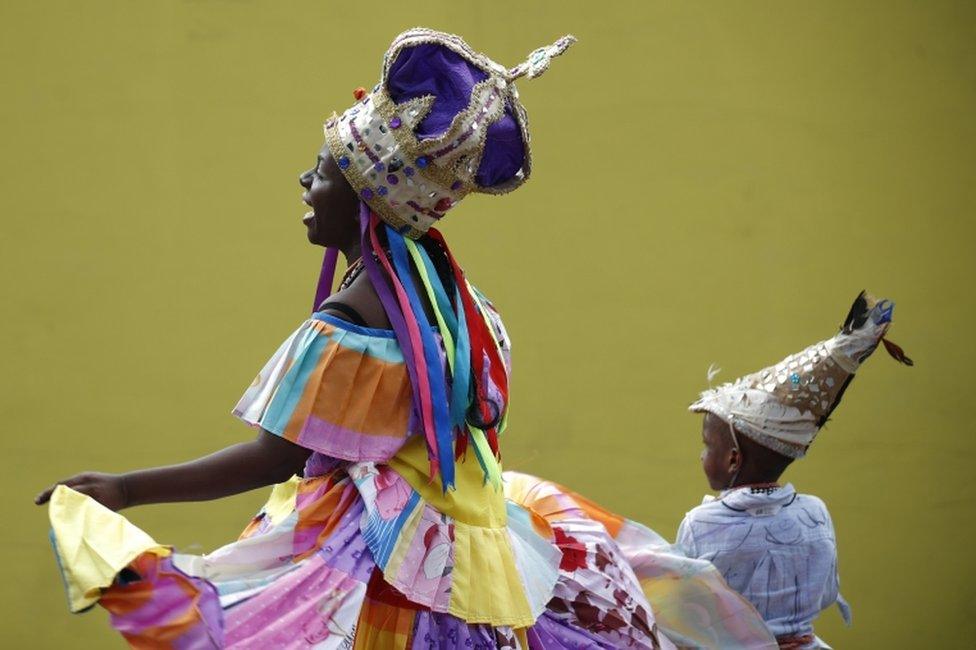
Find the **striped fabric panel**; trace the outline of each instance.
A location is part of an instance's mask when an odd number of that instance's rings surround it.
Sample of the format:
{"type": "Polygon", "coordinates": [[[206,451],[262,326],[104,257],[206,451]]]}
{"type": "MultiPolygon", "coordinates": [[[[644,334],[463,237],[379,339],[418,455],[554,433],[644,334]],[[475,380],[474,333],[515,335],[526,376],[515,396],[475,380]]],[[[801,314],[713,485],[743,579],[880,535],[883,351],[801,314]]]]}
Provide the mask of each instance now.
{"type": "Polygon", "coordinates": [[[308,321],[292,335],[267,364],[234,411],[247,422],[309,449],[344,460],[382,462],[392,457],[408,438],[411,406],[411,386],[398,345],[384,330],[371,330],[333,319],[316,318],[308,321]]]}
{"type": "Polygon", "coordinates": [[[388,520],[382,519],[377,511],[370,512],[362,528],[364,539],[373,553],[374,559],[379,567],[385,568],[400,538],[400,533],[410,516],[420,503],[420,495],[413,491],[402,511],[395,518],[388,520]]]}

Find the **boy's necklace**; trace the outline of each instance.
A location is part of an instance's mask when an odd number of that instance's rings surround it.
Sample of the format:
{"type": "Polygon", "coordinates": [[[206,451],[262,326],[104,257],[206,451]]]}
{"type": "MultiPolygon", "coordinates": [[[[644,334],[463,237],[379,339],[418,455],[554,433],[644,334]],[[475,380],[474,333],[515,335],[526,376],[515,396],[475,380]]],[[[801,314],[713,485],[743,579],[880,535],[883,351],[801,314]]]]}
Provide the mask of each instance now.
{"type": "Polygon", "coordinates": [[[781,488],[780,484],[776,482],[764,483],[746,484],[737,486],[732,490],[748,489],[752,494],[769,494],[781,488]]]}

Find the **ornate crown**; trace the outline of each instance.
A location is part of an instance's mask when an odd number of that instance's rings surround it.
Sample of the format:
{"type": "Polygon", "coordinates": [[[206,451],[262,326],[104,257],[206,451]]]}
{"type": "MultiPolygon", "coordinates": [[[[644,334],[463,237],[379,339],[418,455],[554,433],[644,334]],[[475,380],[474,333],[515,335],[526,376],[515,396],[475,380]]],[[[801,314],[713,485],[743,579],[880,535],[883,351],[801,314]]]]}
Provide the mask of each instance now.
{"type": "Polygon", "coordinates": [[[498,194],[512,191],[527,180],[531,169],[527,117],[514,83],[520,76],[537,77],[548,69],[551,59],[563,53],[576,39],[568,34],[549,46],[534,50],[526,61],[511,69],[507,69],[472,49],[458,36],[416,27],[397,36],[384,58],[380,82],[369,93],[360,88],[354,93],[358,102],[339,116],[333,115],[325,125],[326,138],[332,155],[354,189],[377,215],[405,236],[418,238],[469,192],[498,194]],[[423,45],[438,45],[452,52],[479,71],[485,78],[474,83],[466,106],[451,117],[447,130],[433,137],[418,137],[414,130],[435,108],[438,98],[429,93],[397,104],[391,97],[389,86],[391,70],[402,52],[423,45]],[[485,151],[489,127],[507,114],[514,118],[524,147],[524,163],[510,178],[489,186],[480,185],[477,176],[485,151]]]}

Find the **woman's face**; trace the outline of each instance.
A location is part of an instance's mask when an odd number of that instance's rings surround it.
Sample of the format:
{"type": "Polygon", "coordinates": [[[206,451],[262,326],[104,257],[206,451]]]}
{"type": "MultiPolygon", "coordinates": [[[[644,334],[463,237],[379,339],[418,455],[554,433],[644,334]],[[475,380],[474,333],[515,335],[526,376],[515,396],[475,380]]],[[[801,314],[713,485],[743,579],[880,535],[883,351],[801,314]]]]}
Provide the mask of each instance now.
{"type": "Polygon", "coordinates": [[[741,455],[734,447],[728,425],[725,421],[711,413],[706,413],[702,424],[702,440],[704,448],[701,454],[702,467],[712,490],[720,491],[728,488],[731,481],[741,462],[741,455]]]}
{"type": "Polygon", "coordinates": [[[315,166],[301,174],[299,182],[305,190],[302,199],[311,209],[303,218],[309,241],[316,245],[344,247],[358,240],[357,218],[359,205],[358,197],[343,175],[336,162],[330,154],[328,146],[324,145],[318,154],[315,166]]]}

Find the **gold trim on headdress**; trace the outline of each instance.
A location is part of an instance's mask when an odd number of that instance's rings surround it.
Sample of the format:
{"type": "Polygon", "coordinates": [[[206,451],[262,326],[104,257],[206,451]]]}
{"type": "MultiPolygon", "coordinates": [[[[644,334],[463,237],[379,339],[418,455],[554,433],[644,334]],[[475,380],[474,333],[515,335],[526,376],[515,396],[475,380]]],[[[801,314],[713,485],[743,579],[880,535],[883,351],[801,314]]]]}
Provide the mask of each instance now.
{"type": "Polygon", "coordinates": [[[553,58],[563,53],[576,39],[570,34],[547,46],[534,50],[525,61],[509,70],[472,49],[458,36],[423,28],[415,28],[398,35],[385,55],[380,82],[368,95],[361,91],[362,99],[339,116],[332,116],[325,125],[326,140],[332,155],[356,192],[382,219],[409,238],[419,238],[452,207],[470,193],[502,194],[516,189],[528,179],[531,171],[531,155],[527,117],[513,80],[521,77],[536,78],[547,70],[553,58]],[[445,132],[435,138],[418,140],[413,130],[430,110],[436,98],[428,95],[396,105],[386,90],[389,71],[401,50],[423,44],[435,44],[448,48],[484,72],[488,77],[473,87],[468,106],[456,115],[445,132]],[[490,187],[479,187],[476,178],[486,143],[488,127],[504,115],[506,106],[510,108],[521,133],[525,149],[524,163],[514,178],[502,184],[490,187]]]}

